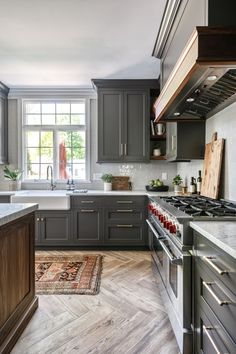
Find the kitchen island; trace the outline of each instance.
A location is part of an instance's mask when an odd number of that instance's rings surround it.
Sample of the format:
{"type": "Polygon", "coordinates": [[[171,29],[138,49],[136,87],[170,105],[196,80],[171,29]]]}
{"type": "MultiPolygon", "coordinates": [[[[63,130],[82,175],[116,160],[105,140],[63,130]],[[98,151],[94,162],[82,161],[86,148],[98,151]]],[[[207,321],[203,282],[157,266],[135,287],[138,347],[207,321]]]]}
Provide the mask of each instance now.
{"type": "Polygon", "coordinates": [[[35,295],[34,274],[34,242],[35,238],[34,221],[34,212],[37,208],[37,204],[7,204],[0,204],[0,353],[9,353],[27,324],[36,309],[38,305],[38,301],[35,295]]]}

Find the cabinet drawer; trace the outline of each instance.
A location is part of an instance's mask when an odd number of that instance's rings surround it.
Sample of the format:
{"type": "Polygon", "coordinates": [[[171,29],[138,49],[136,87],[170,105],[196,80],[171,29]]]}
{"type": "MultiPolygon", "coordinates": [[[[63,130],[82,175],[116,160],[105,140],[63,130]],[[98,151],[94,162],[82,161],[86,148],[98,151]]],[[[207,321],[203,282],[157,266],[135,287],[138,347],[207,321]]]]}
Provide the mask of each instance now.
{"type": "Polygon", "coordinates": [[[107,225],[106,230],[105,238],[107,243],[110,244],[121,246],[128,245],[141,245],[145,244],[144,233],[142,226],[133,224],[125,223],[123,224],[107,225]]]}
{"type": "Polygon", "coordinates": [[[124,196],[118,197],[109,196],[111,197],[106,197],[104,201],[106,206],[112,207],[119,209],[123,208],[126,209],[131,209],[135,207],[145,207],[147,203],[147,200],[145,196],[135,196],[137,197],[131,196],[124,196]]]}
{"type": "Polygon", "coordinates": [[[143,210],[137,209],[132,209],[132,207],[128,208],[120,207],[122,208],[117,207],[119,208],[110,209],[106,210],[106,218],[107,222],[113,223],[117,223],[117,221],[124,222],[124,223],[129,222],[142,222],[144,218],[143,215],[143,210]]]}
{"type": "Polygon", "coordinates": [[[211,310],[205,302],[199,309],[198,312],[195,325],[197,331],[195,333],[198,337],[196,342],[195,354],[202,354],[225,353],[232,354],[236,353],[236,345],[234,341],[230,337],[221,325],[220,323],[214,315],[211,310]]]}
{"type": "Polygon", "coordinates": [[[198,298],[201,306],[203,301],[206,302],[211,309],[235,342],[236,342],[236,334],[235,329],[236,321],[235,323],[236,315],[236,297],[219,279],[215,277],[213,273],[211,274],[208,269],[204,268],[197,264],[196,269],[196,277],[197,281],[196,288],[196,298],[198,298]]]}
{"type": "Polygon", "coordinates": [[[220,280],[224,285],[228,287],[231,292],[236,296],[236,263],[234,259],[229,255],[211,243],[199,234],[194,231],[194,247],[197,260],[202,267],[204,267],[214,274],[214,276],[220,280]]]}
{"type": "Polygon", "coordinates": [[[88,208],[99,207],[103,202],[103,198],[101,197],[94,196],[90,196],[84,195],[86,196],[72,196],[71,199],[71,204],[72,208],[78,208],[76,207],[83,208],[88,208]]]}

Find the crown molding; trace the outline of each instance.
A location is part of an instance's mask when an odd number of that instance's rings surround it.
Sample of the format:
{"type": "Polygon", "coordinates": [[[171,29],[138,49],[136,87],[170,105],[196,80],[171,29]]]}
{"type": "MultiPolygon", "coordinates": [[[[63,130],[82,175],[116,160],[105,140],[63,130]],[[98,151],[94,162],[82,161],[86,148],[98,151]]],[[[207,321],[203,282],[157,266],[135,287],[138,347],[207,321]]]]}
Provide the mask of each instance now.
{"type": "Polygon", "coordinates": [[[86,97],[89,98],[96,98],[97,96],[96,92],[93,88],[89,87],[80,88],[78,87],[11,87],[9,93],[8,97],[12,99],[23,98],[63,98],[67,97],[72,98],[86,97]]]}

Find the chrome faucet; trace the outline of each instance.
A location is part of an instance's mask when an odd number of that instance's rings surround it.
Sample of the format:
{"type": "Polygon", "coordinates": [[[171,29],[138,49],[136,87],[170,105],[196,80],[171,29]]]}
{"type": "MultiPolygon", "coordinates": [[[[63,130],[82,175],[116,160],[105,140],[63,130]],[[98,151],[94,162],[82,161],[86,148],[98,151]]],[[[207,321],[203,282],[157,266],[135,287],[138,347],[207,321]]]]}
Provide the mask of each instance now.
{"type": "Polygon", "coordinates": [[[50,186],[51,190],[53,191],[56,187],[56,185],[54,181],[53,180],[53,169],[51,165],[48,165],[47,168],[47,180],[49,180],[49,169],[51,173],[50,186]]]}

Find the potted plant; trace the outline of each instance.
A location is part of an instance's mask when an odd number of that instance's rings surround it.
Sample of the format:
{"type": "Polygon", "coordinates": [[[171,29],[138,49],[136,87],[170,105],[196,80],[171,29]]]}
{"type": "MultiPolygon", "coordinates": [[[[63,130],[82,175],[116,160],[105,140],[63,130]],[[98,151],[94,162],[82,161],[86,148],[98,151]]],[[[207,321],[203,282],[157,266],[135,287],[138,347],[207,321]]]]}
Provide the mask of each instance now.
{"type": "Polygon", "coordinates": [[[104,183],[104,191],[111,191],[112,189],[112,181],[113,177],[112,174],[103,174],[101,178],[104,183]]]}
{"type": "Polygon", "coordinates": [[[9,190],[13,191],[15,190],[19,190],[21,186],[21,182],[20,180],[23,171],[21,171],[17,169],[10,169],[9,167],[5,166],[3,172],[4,172],[4,176],[9,182],[9,190]]]}
{"type": "Polygon", "coordinates": [[[174,186],[174,192],[179,193],[181,190],[181,185],[183,181],[180,175],[179,174],[177,175],[173,178],[172,182],[174,186]]]}

